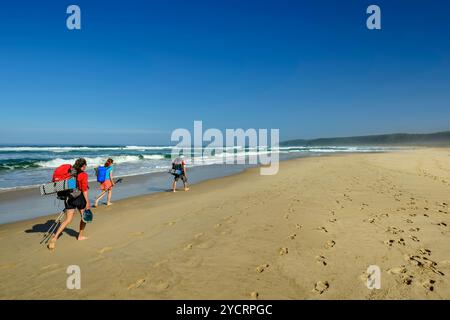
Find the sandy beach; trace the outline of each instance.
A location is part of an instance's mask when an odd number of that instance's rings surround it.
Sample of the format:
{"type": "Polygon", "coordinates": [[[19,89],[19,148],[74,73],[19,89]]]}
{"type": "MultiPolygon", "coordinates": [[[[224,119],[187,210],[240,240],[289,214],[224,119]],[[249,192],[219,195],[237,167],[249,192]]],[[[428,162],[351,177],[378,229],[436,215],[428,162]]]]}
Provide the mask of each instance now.
{"type": "Polygon", "coordinates": [[[256,299],[411,299],[450,299],[450,149],[423,149],[385,153],[351,154],[298,159],[282,162],[279,175],[262,177],[256,167],[243,173],[195,184],[190,192],[160,193],[117,201],[113,206],[96,208],[94,222],[85,229],[90,240],[76,242],[79,218],[75,219],[57,243],[56,251],[51,252],[39,243],[55,215],[0,226],[0,299],[256,299]],[[381,290],[369,290],[366,286],[366,270],[372,264],[381,268],[381,290]],[[68,265],[78,265],[81,269],[81,290],[68,290],[66,286],[68,265]]]}

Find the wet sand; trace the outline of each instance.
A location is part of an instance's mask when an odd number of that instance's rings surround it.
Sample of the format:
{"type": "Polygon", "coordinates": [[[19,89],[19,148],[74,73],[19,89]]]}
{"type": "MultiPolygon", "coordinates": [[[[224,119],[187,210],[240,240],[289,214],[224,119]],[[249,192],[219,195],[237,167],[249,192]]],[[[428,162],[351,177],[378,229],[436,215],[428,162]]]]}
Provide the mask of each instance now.
{"type": "MultiPolygon", "coordinates": [[[[56,213],[63,209],[64,205],[62,201],[57,200],[55,195],[41,196],[38,186],[30,188],[22,188],[4,191],[0,191],[0,224],[13,222],[45,216],[51,213],[56,213]]],[[[114,189],[114,193],[113,199],[118,200],[129,198],[134,196],[143,195],[167,191],[171,186],[172,180],[172,176],[166,172],[157,172],[132,176],[128,176],[120,177],[124,180],[114,189]]],[[[196,183],[241,172],[250,165],[209,165],[189,168],[189,183],[196,183]]],[[[89,182],[89,195],[92,203],[101,192],[99,184],[95,180],[89,182]]]]}
{"type": "Polygon", "coordinates": [[[88,241],[75,241],[79,220],[77,216],[59,240],[55,252],[50,252],[39,242],[55,215],[0,226],[0,299],[297,299],[450,299],[450,287],[450,149],[419,149],[387,153],[336,155],[327,157],[305,158],[282,162],[279,174],[272,176],[260,176],[257,168],[235,175],[199,183],[188,193],[160,193],[121,200],[109,207],[103,206],[95,211],[94,223],[87,225],[88,241]],[[381,290],[369,290],[366,285],[366,270],[372,264],[381,268],[381,290]],[[66,286],[68,265],[78,265],[81,269],[81,290],[68,290],[66,286]]]}

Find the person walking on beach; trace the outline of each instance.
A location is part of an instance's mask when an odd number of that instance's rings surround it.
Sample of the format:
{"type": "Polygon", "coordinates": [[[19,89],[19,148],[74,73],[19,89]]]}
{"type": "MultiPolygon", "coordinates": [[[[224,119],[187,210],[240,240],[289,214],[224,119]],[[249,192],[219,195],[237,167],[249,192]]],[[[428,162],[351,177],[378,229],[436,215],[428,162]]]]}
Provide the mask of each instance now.
{"type": "Polygon", "coordinates": [[[76,209],[80,212],[81,217],[79,233],[77,239],[81,241],[87,239],[84,235],[84,231],[86,224],[83,220],[83,215],[84,211],[90,209],[90,202],[88,192],[88,175],[85,171],[87,166],[87,161],[83,158],[78,158],[72,168],[76,171],[77,192],[68,195],[68,196],[64,202],[65,206],[65,210],[66,218],[65,220],[58,229],[54,236],[50,240],[48,246],[49,250],[54,250],[57,240],[60,235],[64,230],[71,222],[73,218],[76,209]]]}
{"type": "Polygon", "coordinates": [[[172,170],[174,171],[173,176],[174,174],[174,179],[172,187],[172,191],[176,193],[176,187],[177,181],[181,179],[183,182],[184,187],[184,191],[189,191],[186,167],[186,163],[182,158],[178,157],[172,162],[172,170]]]}
{"type": "Polygon", "coordinates": [[[97,208],[98,206],[99,201],[108,193],[107,198],[107,206],[112,205],[111,199],[112,195],[112,189],[115,185],[113,178],[112,169],[113,171],[113,159],[109,158],[102,169],[100,166],[97,172],[98,176],[98,180],[101,179],[101,188],[102,192],[97,198],[95,201],[94,208],[97,208]],[[100,173],[100,169],[105,171],[100,173]],[[100,175],[105,176],[100,178],[100,175]]]}

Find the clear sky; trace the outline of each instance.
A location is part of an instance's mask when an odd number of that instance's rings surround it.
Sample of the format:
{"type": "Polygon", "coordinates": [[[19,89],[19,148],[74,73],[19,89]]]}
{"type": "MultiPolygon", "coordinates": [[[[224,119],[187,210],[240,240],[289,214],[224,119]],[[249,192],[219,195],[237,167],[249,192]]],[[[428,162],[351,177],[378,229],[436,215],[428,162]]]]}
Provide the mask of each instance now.
{"type": "Polygon", "coordinates": [[[194,120],[202,120],[206,128],[279,128],[282,140],[291,139],[401,132],[430,132],[450,129],[450,1],[382,0],[309,1],[291,0],[268,1],[260,0],[99,1],[95,0],[51,1],[17,0],[0,3],[0,144],[168,144],[171,131],[177,128],[192,128],[194,120]],[[366,8],[371,4],[380,5],[382,14],[382,30],[371,31],[366,28],[366,8]],[[75,3],[81,7],[81,30],[70,31],[66,27],[66,7],[75,3]]]}

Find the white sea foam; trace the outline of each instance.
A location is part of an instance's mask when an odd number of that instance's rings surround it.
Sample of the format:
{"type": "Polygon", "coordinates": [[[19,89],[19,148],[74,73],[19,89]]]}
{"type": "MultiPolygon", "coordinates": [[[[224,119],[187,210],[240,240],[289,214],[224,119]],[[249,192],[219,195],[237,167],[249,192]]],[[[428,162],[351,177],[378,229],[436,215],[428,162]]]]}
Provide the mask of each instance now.
{"type": "MultiPolygon", "coordinates": [[[[67,159],[57,158],[50,160],[37,162],[37,166],[38,165],[45,168],[55,168],[63,164],[72,164],[76,162],[76,158],[72,159],[67,159]]],[[[124,156],[118,156],[114,157],[114,163],[122,163],[137,162],[141,160],[140,156],[129,155],[124,156]]],[[[92,157],[94,158],[85,157],[88,167],[95,167],[101,165],[105,163],[108,157],[92,157]]]]}
{"type": "Polygon", "coordinates": [[[162,155],[142,155],[143,159],[150,160],[162,160],[166,158],[162,155]]]}

